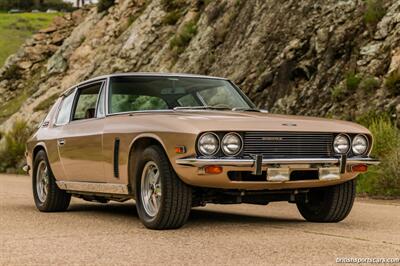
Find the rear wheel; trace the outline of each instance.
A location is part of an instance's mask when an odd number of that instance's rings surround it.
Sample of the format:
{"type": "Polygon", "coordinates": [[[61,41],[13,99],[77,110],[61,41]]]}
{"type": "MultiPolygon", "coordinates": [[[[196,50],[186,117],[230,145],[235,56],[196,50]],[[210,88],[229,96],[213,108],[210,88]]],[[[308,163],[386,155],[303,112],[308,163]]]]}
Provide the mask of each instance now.
{"type": "Polygon", "coordinates": [[[68,207],[71,199],[71,195],[67,193],[63,190],[59,189],[56,183],[48,162],[46,154],[42,149],[36,156],[33,163],[32,182],[33,194],[36,207],[41,211],[46,212],[50,212],[65,211],[68,207]]]}
{"type": "Polygon", "coordinates": [[[304,218],[308,221],[315,222],[337,222],[341,221],[347,217],[351,210],[355,199],[356,189],[356,181],[354,179],[341,184],[323,188],[316,188],[309,191],[307,200],[301,200],[296,203],[299,211],[304,218]]]}
{"type": "Polygon", "coordinates": [[[169,161],[162,148],[158,146],[150,146],[144,150],[139,165],[139,174],[136,179],[136,205],[139,216],[142,222],[147,228],[154,229],[172,229],[181,227],[186,223],[191,209],[192,195],[191,188],[184,183],[179,179],[169,163],[169,161]]]}

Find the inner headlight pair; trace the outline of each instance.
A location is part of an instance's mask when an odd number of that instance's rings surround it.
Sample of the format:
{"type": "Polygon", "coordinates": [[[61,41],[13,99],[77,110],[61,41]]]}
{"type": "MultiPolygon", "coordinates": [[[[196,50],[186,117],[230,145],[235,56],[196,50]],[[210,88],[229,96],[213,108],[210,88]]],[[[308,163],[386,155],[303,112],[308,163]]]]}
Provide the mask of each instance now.
{"type": "Polygon", "coordinates": [[[211,156],[216,154],[221,147],[223,153],[227,156],[234,156],[240,153],[244,144],[240,135],[234,132],[227,133],[223,138],[221,142],[219,138],[215,133],[209,132],[201,135],[198,141],[198,149],[201,154],[205,156],[211,156]]]}
{"type": "Polygon", "coordinates": [[[368,149],[368,140],[365,135],[360,135],[360,134],[355,136],[352,141],[350,140],[349,136],[342,134],[340,134],[335,137],[333,145],[334,151],[339,154],[346,154],[350,149],[350,145],[352,149],[352,150],[355,155],[361,155],[365,153],[368,149]]]}

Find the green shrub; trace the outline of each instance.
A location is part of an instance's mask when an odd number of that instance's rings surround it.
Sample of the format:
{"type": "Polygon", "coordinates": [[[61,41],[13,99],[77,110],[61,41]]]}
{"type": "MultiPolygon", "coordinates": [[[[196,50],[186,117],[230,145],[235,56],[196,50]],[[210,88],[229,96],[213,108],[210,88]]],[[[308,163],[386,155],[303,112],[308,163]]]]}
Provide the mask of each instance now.
{"type": "Polygon", "coordinates": [[[181,31],[181,32],[174,36],[170,43],[170,48],[174,50],[179,53],[183,52],[184,50],[190,42],[193,37],[197,34],[197,27],[195,22],[194,21],[190,21],[184,25],[181,31]]]}
{"type": "Polygon", "coordinates": [[[386,12],[384,7],[383,5],[383,1],[379,0],[367,0],[366,3],[366,8],[364,14],[364,21],[366,24],[370,24],[374,26],[378,24],[381,19],[382,19],[386,12]]]}
{"type": "Polygon", "coordinates": [[[373,135],[375,141],[371,155],[381,160],[381,164],[370,168],[368,173],[361,175],[358,182],[358,192],[367,194],[373,196],[400,196],[400,131],[390,119],[386,116],[382,116],[379,118],[374,118],[369,126],[369,128],[373,135]]]}
{"type": "Polygon", "coordinates": [[[175,25],[179,19],[180,19],[182,15],[182,11],[180,10],[175,10],[168,13],[163,17],[162,22],[165,25],[175,25]]]}
{"type": "Polygon", "coordinates": [[[11,130],[4,135],[4,140],[0,149],[0,172],[10,171],[10,169],[14,169],[14,172],[18,172],[18,168],[22,166],[22,163],[24,159],[26,146],[26,142],[31,135],[31,131],[27,124],[27,122],[23,120],[17,120],[14,124],[11,130]]]}
{"type": "Polygon", "coordinates": [[[341,99],[345,94],[346,91],[345,90],[342,86],[338,85],[332,88],[331,89],[331,96],[333,100],[337,101],[341,99]]]}
{"type": "Polygon", "coordinates": [[[97,10],[99,13],[105,11],[106,11],[112,6],[115,4],[115,0],[99,0],[97,6],[97,10]]]}
{"type": "Polygon", "coordinates": [[[21,69],[15,64],[13,64],[6,68],[2,75],[4,79],[11,80],[19,79],[21,76],[21,72],[20,74],[21,69]]]}
{"type": "Polygon", "coordinates": [[[346,87],[348,91],[355,91],[359,86],[361,81],[361,77],[355,73],[353,72],[349,72],[346,76],[346,87]]]}
{"type": "Polygon", "coordinates": [[[390,73],[388,77],[386,78],[385,82],[385,86],[386,88],[391,94],[396,95],[400,95],[400,69],[399,69],[390,73]]]}
{"type": "Polygon", "coordinates": [[[359,85],[359,87],[367,92],[372,92],[376,89],[379,88],[380,84],[379,80],[373,77],[367,77],[363,79],[362,80],[359,85]]]}
{"type": "Polygon", "coordinates": [[[0,102],[0,123],[1,123],[13,114],[19,110],[28,97],[28,93],[25,91],[21,92],[19,92],[15,97],[6,101],[2,104],[0,102]]]}

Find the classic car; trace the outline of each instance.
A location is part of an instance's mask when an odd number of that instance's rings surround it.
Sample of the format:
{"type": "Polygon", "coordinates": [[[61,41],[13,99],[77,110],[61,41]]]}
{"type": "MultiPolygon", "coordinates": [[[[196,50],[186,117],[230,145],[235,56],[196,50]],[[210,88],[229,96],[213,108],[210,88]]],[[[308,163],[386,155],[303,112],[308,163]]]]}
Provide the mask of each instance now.
{"type": "Polygon", "coordinates": [[[296,204],[301,214],[306,220],[314,222],[340,222],[350,213],[355,197],[355,179],[359,173],[367,171],[368,166],[379,162],[369,157],[373,140],[371,133],[365,128],[353,123],[328,119],[271,114],[264,110],[259,110],[233,82],[223,78],[183,74],[139,73],[125,73],[98,77],[81,83],[65,91],[58,99],[27,144],[27,163],[25,170],[31,173],[34,199],[37,208],[44,212],[64,211],[69,207],[71,196],[99,202],[135,200],[139,218],[146,227],[152,229],[169,229],[182,227],[187,220],[192,207],[204,206],[208,203],[223,204],[247,203],[264,205],[276,201],[285,201],[296,204]]]}

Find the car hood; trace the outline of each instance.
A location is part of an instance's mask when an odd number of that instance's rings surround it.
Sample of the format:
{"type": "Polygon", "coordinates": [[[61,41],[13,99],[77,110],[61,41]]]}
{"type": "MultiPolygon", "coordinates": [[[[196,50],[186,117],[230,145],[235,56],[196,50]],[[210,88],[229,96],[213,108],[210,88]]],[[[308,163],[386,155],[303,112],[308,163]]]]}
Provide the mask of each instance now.
{"type": "Polygon", "coordinates": [[[316,132],[354,133],[361,133],[370,134],[370,132],[364,127],[354,123],[345,121],[312,117],[274,114],[258,112],[222,111],[204,110],[194,111],[181,110],[177,111],[160,113],[137,113],[131,117],[141,118],[153,124],[163,125],[163,127],[178,130],[181,132],[190,132],[197,133],[207,131],[293,131],[316,132]]]}

